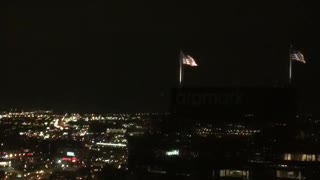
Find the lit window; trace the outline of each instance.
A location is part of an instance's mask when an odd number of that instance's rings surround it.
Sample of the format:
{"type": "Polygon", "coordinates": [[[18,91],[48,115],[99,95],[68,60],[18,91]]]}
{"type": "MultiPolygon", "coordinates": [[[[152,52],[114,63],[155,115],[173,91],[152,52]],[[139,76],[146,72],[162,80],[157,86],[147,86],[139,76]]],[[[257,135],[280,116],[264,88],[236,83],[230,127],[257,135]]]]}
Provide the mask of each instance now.
{"type": "Polygon", "coordinates": [[[290,153],[286,153],[284,159],[284,160],[288,160],[288,161],[292,160],[292,155],[290,153]]]}
{"type": "Polygon", "coordinates": [[[245,177],[250,174],[249,173],[249,172],[245,170],[235,170],[223,169],[225,170],[220,170],[220,177],[245,177]]]}
{"type": "Polygon", "coordinates": [[[225,176],[225,170],[220,170],[220,176],[223,177],[225,176]]]}
{"type": "Polygon", "coordinates": [[[301,160],[302,161],[316,161],[316,155],[310,154],[303,154],[301,160]]]}

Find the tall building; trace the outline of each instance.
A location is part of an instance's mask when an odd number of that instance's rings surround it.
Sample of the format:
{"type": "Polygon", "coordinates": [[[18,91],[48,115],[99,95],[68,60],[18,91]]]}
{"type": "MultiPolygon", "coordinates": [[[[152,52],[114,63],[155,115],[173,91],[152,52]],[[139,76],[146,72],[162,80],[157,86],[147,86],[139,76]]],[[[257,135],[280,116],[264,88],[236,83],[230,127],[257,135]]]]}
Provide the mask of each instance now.
{"type": "Polygon", "coordinates": [[[159,126],[159,130],[144,137],[129,139],[129,171],[143,179],[147,179],[151,177],[166,178],[170,176],[183,179],[255,179],[259,180],[268,179],[280,179],[285,178],[302,179],[311,175],[305,169],[309,162],[313,164],[318,161],[318,155],[313,152],[301,147],[301,140],[299,143],[299,125],[296,116],[297,112],[296,93],[295,89],[286,87],[277,88],[265,87],[232,87],[228,88],[177,88],[172,91],[172,116],[159,126]],[[301,150],[296,151],[299,145],[301,150]]]}

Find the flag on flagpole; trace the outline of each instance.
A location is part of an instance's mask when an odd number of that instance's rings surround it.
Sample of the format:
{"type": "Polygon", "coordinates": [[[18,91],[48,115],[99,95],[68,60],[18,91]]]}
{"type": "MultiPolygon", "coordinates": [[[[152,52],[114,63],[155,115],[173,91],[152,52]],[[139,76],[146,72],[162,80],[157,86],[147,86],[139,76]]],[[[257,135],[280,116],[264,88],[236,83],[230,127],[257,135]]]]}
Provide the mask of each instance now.
{"type": "Polygon", "coordinates": [[[291,55],[290,56],[291,60],[295,60],[303,63],[307,63],[306,62],[304,58],[304,55],[300,52],[296,50],[292,50],[291,55]]]}
{"type": "Polygon", "coordinates": [[[184,64],[190,66],[198,66],[194,59],[189,55],[185,54],[181,51],[181,56],[182,64],[184,64]]]}
{"type": "Polygon", "coordinates": [[[183,65],[187,65],[193,67],[194,67],[198,66],[194,59],[189,55],[186,54],[181,51],[180,52],[179,73],[179,86],[182,87],[183,81],[183,65]]]}
{"type": "Polygon", "coordinates": [[[302,53],[294,48],[293,47],[291,43],[289,51],[289,84],[291,84],[292,80],[292,64],[293,60],[303,63],[306,63],[304,56],[302,53]]]}

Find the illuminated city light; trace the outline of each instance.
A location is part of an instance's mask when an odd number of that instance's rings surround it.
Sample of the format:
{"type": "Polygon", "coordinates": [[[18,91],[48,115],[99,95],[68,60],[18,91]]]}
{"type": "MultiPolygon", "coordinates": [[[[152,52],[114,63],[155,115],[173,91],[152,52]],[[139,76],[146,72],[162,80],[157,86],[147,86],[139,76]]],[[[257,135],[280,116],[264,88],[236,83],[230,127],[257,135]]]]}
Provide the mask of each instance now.
{"type": "Polygon", "coordinates": [[[168,156],[179,156],[179,150],[170,150],[172,151],[167,151],[166,154],[168,156]]]}
{"type": "Polygon", "coordinates": [[[73,152],[67,152],[67,156],[75,156],[75,153],[73,152]]]}
{"type": "Polygon", "coordinates": [[[118,144],[114,143],[107,143],[97,142],[96,145],[108,146],[121,147],[125,147],[128,145],[119,143],[118,144]]]}

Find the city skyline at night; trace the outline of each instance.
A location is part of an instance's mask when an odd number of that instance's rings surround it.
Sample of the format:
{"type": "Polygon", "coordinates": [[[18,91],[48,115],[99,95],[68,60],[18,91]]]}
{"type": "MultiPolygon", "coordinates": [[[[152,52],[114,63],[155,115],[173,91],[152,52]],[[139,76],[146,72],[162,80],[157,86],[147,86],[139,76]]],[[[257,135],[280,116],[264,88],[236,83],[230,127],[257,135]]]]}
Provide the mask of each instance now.
{"type": "Polygon", "coordinates": [[[300,0],[255,2],[237,1],[220,1],[202,2],[194,0],[159,2],[145,0],[127,1],[111,1],[97,0],[88,2],[13,1],[6,3],[3,9],[5,22],[3,30],[4,47],[0,54],[0,75],[3,79],[0,84],[0,179],[43,180],[75,179],[90,180],[158,180],[165,179],[188,180],[200,179],[207,180],[320,180],[320,84],[320,66],[317,37],[317,7],[315,3],[300,0]]]}

